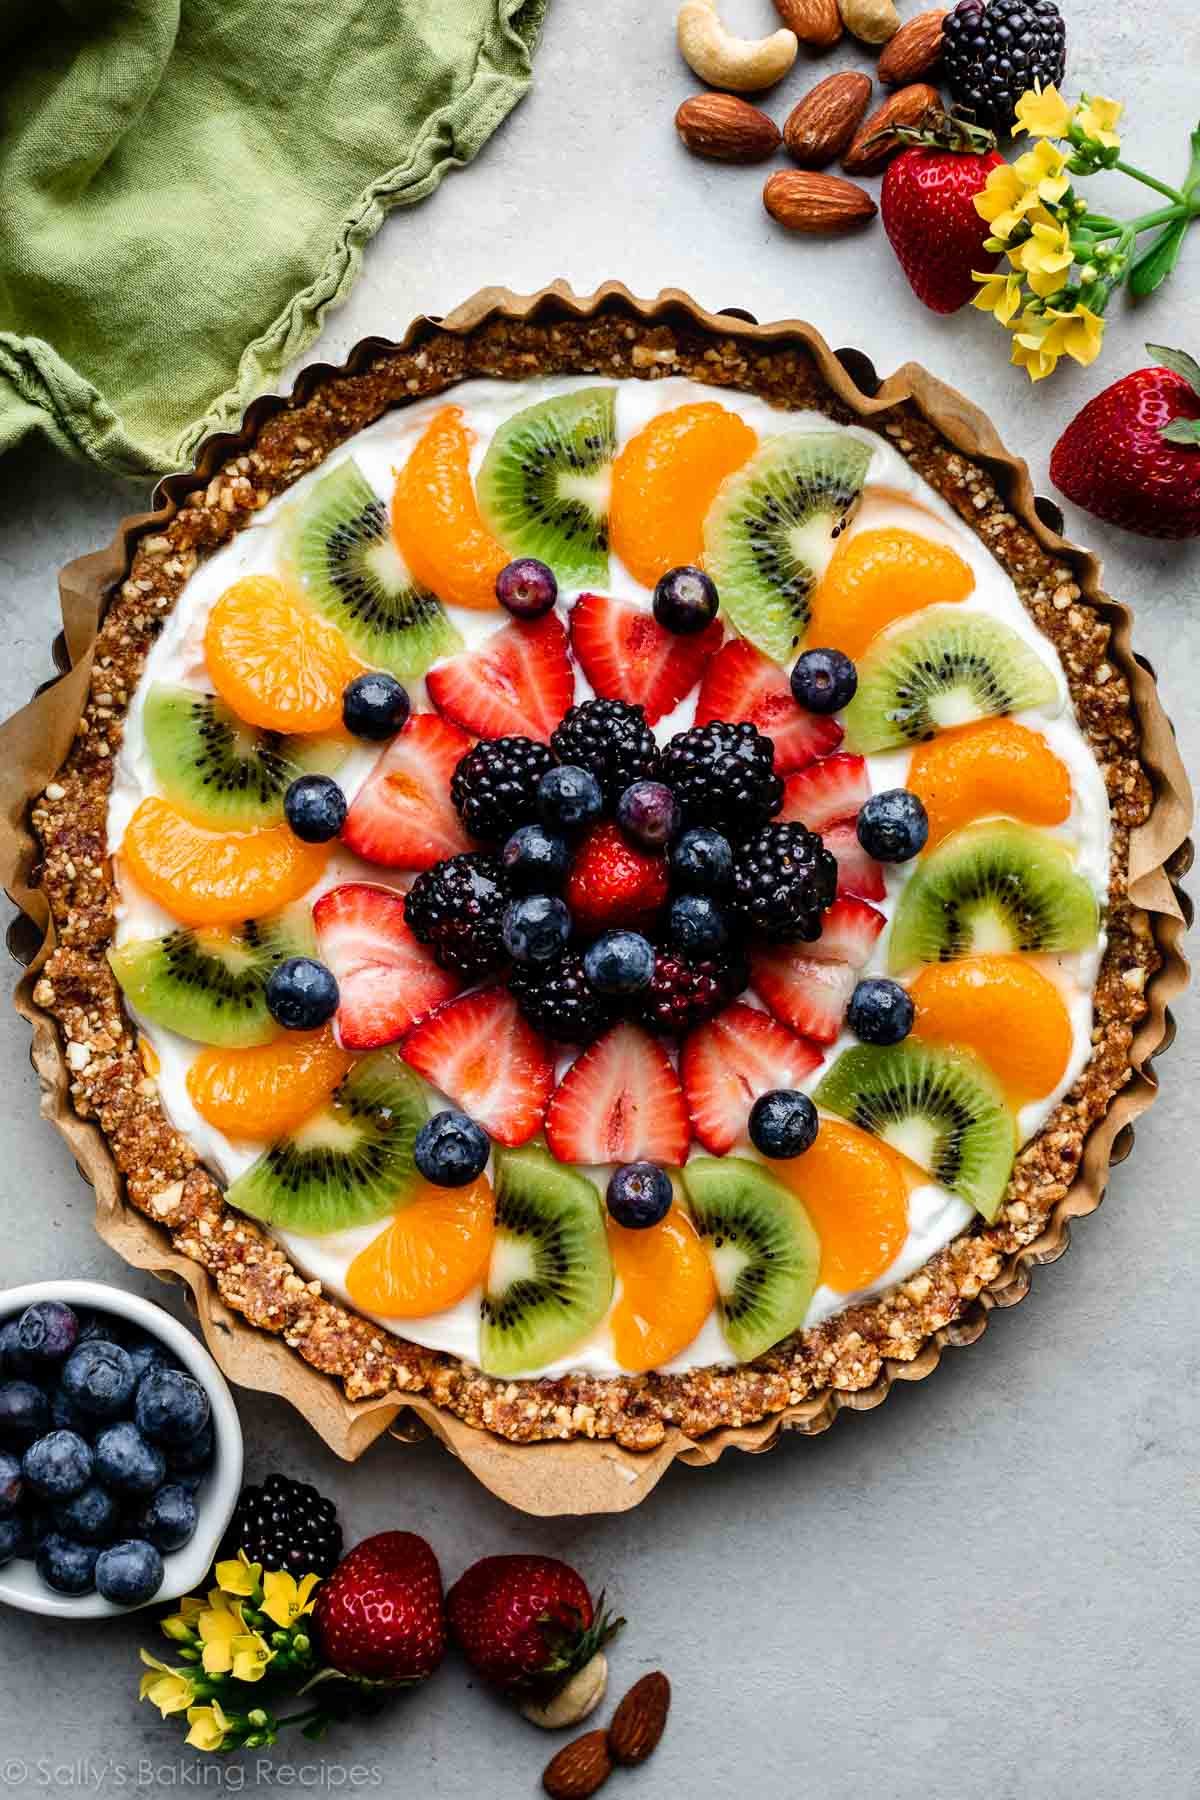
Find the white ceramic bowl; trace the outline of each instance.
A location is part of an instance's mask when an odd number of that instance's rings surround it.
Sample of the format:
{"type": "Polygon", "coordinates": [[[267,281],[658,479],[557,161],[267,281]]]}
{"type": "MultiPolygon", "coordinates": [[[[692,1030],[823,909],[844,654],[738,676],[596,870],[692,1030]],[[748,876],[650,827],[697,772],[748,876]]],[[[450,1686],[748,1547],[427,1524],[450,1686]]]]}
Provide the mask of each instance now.
{"type": "MultiPolygon", "coordinates": [[[[178,1551],[164,1554],[164,1579],[160,1589],[146,1605],[161,1606],[203,1585],[238,1498],[243,1472],[243,1442],[239,1420],[229,1387],[204,1345],[163,1309],[120,1288],[86,1280],[58,1280],[0,1290],[0,1322],[36,1303],[49,1299],[127,1320],[162,1343],[209,1393],[215,1440],[214,1460],[196,1494],[199,1515],[197,1528],[190,1542],[178,1551]]],[[[43,1584],[32,1562],[17,1558],[0,1569],[0,1602],[25,1610],[68,1620],[124,1616],[139,1609],[114,1605],[95,1592],[81,1597],[62,1596],[43,1584]]]]}

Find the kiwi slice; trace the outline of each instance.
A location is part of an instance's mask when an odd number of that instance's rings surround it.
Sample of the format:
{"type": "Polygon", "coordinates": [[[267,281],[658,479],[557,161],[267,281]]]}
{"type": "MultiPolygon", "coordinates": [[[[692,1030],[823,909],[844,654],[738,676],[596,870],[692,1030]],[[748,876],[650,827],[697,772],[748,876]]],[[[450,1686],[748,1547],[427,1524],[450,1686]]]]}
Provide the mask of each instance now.
{"type": "Polygon", "coordinates": [[[236,1209],[278,1228],[316,1237],[366,1224],[399,1210],[420,1182],[413,1155],[414,1140],[427,1116],[425,1090],[392,1048],[368,1055],[352,1068],[326,1105],[269,1149],[228,1188],[227,1199],[236,1209]]]}
{"type": "Polygon", "coordinates": [[[925,741],[942,731],[991,716],[1033,709],[1057,711],[1062,704],[1059,686],[1051,670],[1012,628],[984,614],[964,612],[960,606],[932,607],[893,624],[878,635],[858,667],[858,689],[845,714],[846,747],[864,755],[925,741]]]}
{"type": "Polygon", "coordinates": [[[504,1376],[536,1371],[567,1354],[599,1325],[611,1303],[614,1282],[600,1197],[594,1184],[577,1171],[560,1164],[539,1147],[497,1152],[495,1158],[495,1237],[481,1305],[480,1360],[483,1371],[504,1376]]]}
{"type": "Polygon", "coordinates": [[[109,962],[126,998],[139,1015],[196,1042],[223,1048],[244,1048],[270,1042],[279,1032],[266,1007],[265,984],[274,967],[290,956],[315,954],[315,940],[308,903],[299,902],[271,918],[247,922],[234,931],[217,928],[181,928],[152,939],[132,940],[109,952],[109,962]]]}
{"type": "Polygon", "coordinates": [[[364,662],[409,680],[421,677],[435,661],[462,649],[462,639],[437,598],[414,582],[392,538],[385,507],[352,459],[345,459],[317,481],[295,507],[290,519],[287,553],[308,599],[330,622],[337,626],[364,662]]]}
{"type": "Polygon", "coordinates": [[[608,520],[612,462],[615,450],[615,408],[613,387],[592,387],[556,396],[521,410],[497,428],[477,478],[478,502],[489,529],[515,557],[535,557],[551,566],[563,588],[582,588],[608,579],[608,520]]]}
{"type": "Polygon", "coordinates": [[[725,1336],[740,1360],[751,1361],[802,1325],[816,1284],[820,1260],[820,1243],[800,1199],[758,1163],[738,1158],[694,1158],[681,1171],[694,1220],[710,1255],[718,1291],[718,1310],[725,1336]]]}
{"type": "Polygon", "coordinates": [[[966,1201],[989,1221],[995,1218],[1008,1183],[1016,1148],[1015,1126],[999,1084],[980,1060],[964,1051],[927,1045],[914,1038],[888,1049],[861,1045],[846,1050],[823,1077],[814,1095],[817,1104],[878,1137],[930,1173],[937,1182],[966,1201]]]}
{"type": "Polygon", "coordinates": [[[157,682],[149,688],[142,713],[146,745],[154,773],[166,797],[195,822],[221,829],[250,830],[279,823],[284,818],[284,794],[297,775],[306,772],[331,773],[345,757],[345,745],[335,738],[288,737],[246,725],[215,695],[157,682]]]}
{"type": "Polygon", "coordinates": [[[1054,836],[1006,821],[990,821],[969,826],[948,838],[916,866],[905,884],[892,923],[888,952],[890,970],[899,974],[922,962],[949,961],[974,954],[1022,952],[1065,952],[1082,950],[1095,943],[1099,927],[1099,906],[1090,884],[1075,872],[1069,849],[1054,836]]]}
{"type": "Polygon", "coordinates": [[[788,431],[768,438],[754,456],[722,484],[704,526],[705,566],[718,588],[722,610],[740,633],[779,664],[792,660],[810,617],[812,591],[828,565],[838,536],[859,502],[872,454],[870,447],[846,433],[788,431]]]}

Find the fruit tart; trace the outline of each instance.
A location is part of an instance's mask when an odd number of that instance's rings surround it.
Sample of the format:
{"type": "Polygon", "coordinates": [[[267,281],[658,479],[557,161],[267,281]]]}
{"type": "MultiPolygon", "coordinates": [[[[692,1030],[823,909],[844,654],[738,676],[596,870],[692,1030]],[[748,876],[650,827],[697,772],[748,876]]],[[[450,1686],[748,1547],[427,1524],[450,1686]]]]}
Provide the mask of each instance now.
{"type": "Polygon", "coordinates": [[[101,1123],[132,1203],[210,1274],[225,1304],[361,1398],[413,1395],[511,1440],[604,1436],[636,1450],[873,1388],[947,1329],[1045,1233],[1077,1170],[1085,1139],[1132,1073],[1131,1044],[1161,952],[1125,887],[1130,834],[1152,809],[1137,720],[1100,611],[976,463],[909,401],[856,414],[823,346],[678,313],[665,323],[613,299],[581,317],[488,317],[467,331],[432,326],[266,410],[141,541],[103,619],[82,735],[33,812],[58,939],[34,991],[66,1035],[75,1109],[101,1123]]]}

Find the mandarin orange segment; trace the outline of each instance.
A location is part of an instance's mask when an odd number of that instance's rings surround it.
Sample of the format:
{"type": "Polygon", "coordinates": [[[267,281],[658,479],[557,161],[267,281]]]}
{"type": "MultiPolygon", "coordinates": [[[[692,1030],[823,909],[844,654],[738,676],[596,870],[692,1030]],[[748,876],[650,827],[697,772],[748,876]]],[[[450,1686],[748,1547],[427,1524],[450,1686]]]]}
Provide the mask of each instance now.
{"type": "Polygon", "coordinates": [[[420,1318],[456,1305],[483,1277],[491,1252],[494,1223],[494,1196],[490,1182],[485,1178],[455,1190],[424,1185],[390,1223],[350,1264],[345,1281],[352,1304],[366,1312],[392,1318],[420,1318]]]}
{"type": "Polygon", "coordinates": [[[922,799],[929,817],[928,851],[961,826],[986,816],[1001,815],[1037,825],[1051,826],[1063,823],[1070,814],[1072,801],[1070,773],[1040,733],[1007,717],[995,717],[956,729],[915,748],[906,785],[922,799]]]}
{"type": "Polygon", "coordinates": [[[723,480],[748,460],[758,446],[757,434],[735,414],[716,402],[686,405],[659,415],[628,440],[613,465],[610,519],[610,545],[636,580],[649,589],[671,568],[699,563],[703,549],[703,521],[723,480]]]}
{"type": "Polygon", "coordinates": [[[337,730],[342,726],[342,696],[347,683],[363,670],[339,631],[304,604],[282,582],[271,576],[255,575],[236,581],[212,606],[205,632],[204,649],[210,679],[219,696],[248,724],[285,733],[318,733],[337,730]]]}
{"type": "Polygon", "coordinates": [[[459,406],[446,406],[436,413],[398,475],[392,501],[391,519],[394,542],[415,580],[445,602],[473,609],[496,608],[495,578],[511,559],[507,551],[486,529],[479,510],[469,467],[471,436],[459,406]]]}
{"type": "Polygon", "coordinates": [[[1071,1017],[1058,987],[1029,960],[1019,956],[985,955],[924,968],[909,988],[917,1012],[913,1034],[928,1041],[968,1048],[989,1065],[1016,1108],[1057,1088],[1066,1070],[1075,1044],[1071,1017]]]}
{"type": "Polygon", "coordinates": [[[218,926],[266,916],[303,895],[322,874],[332,846],[304,844],[286,824],[238,834],[214,832],[192,823],[166,801],[151,796],[140,803],[127,828],[120,853],[137,885],[184,925],[218,926]]]}
{"type": "Polygon", "coordinates": [[[331,1026],[315,1032],[288,1032],[269,1044],[238,1050],[207,1049],[191,1064],[186,1077],[187,1092],[198,1113],[211,1125],[232,1138],[270,1141],[290,1133],[331,1094],[353,1062],[353,1056],[338,1046],[331,1026]]]}
{"type": "Polygon", "coordinates": [[[715,1304],[716,1290],[710,1262],[691,1218],[676,1204],[659,1224],[645,1229],[628,1229],[607,1218],[608,1241],[621,1291],[609,1319],[616,1360],[626,1371],[640,1373],[658,1367],[680,1354],[694,1340],[715,1304]]]}
{"type": "Polygon", "coordinates": [[[882,1142],[846,1122],[825,1115],[813,1147],[801,1156],[771,1164],[773,1174],[799,1197],[810,1216],[821,1243],[820,1281],[840,1293],[856,1292],[872,1284],[893,1262],[908,1236],[907,1184],[904,1160],[882,1142]]]}
{"type": "Polygon", "coordinates": [[[815,593],[805,641],[811,646],[838,648],[854,660],[860,658],[876,634],[896,619],[929,606],[962,602],[976,585],[969,565],[953,550],[937,542],[900,528],[866,529],[842,541],[815,593]]]}

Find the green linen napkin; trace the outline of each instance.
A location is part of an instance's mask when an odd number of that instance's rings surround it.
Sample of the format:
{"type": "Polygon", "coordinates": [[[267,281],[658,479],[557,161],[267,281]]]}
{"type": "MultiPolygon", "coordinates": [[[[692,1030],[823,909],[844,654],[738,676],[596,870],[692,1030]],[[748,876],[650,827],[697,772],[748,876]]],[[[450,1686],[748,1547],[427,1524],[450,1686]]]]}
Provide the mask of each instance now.
{"type": "Polygon", "coordinates": [[[387,210],[429,195],[447,169],[469,162],[529,85],[531,56],[548,0],[0,0],[0,454],[32,430],[45,432],[60,449],[122,474],[141,477],[181,466],[202,436],[236,423],[249,400],[315,337],[326,309],[346,293],[387,210]]]}

